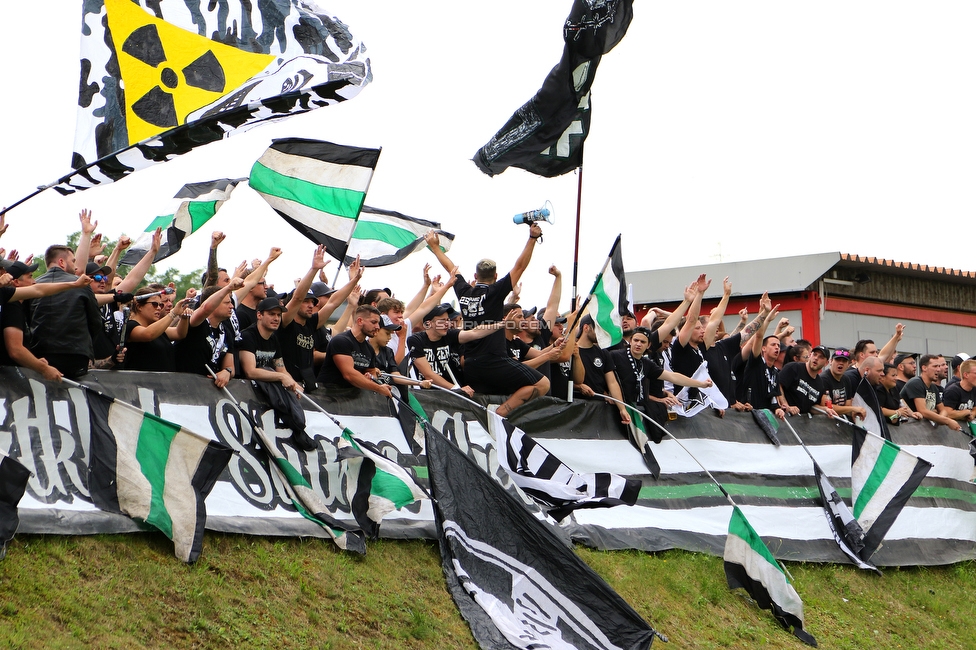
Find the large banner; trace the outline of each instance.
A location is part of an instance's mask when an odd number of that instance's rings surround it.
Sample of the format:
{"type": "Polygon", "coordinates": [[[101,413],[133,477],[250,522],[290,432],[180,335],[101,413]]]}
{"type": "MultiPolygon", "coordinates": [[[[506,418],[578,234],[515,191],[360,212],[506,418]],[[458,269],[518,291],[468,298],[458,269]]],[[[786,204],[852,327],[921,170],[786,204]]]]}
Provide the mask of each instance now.
{"type": "MultiPolygon", "coordinates": [[[[722,555],[732,508],[684,449],[670,440],[652,447],[663,471],[656,481],[618,423],[616,408],[593,400],[571,404],[540,398],[519,410],[511,421],[544,444],[549,451],[577,472],[611,472],[642,481],[637,505],[576,511],[557,525],[515,487],[497,461],[484,410],[443,391],[413,391],[432,427],[445,435],[563,537],[603,549],[633,548],[650,551],[678,548],[722,555]]],[[[82,389],[47,383],[25,369],[0,367],[0,449],[33,472],[20,505],[21,533],[76,534],[131,532],[148,529],[127,517],[101,511],[92,504],[87,484],[90,433],[88,407],[82,389]]],[[[773,446],[748,414],[727,412],[724,420],[705,414],[668,423],[667,428],[723,484],[778,559],[845,563],[827,524],[808,455],[787,435],[779,447],[773,446]]],[[[268,471],[252,430],[231,402],[206,379],[190,374],[91,372],[82,383],[230,446],[235,453],[207,500],[208,530],[279,536],[324,536],[322,528],[300,516],[268,471]]],[[[936,565],[976,558],[976,488],[968,435],[923,423],[908,423],[891,429],[894,443],[935,465],[887,534],[883,546],[872,558],[879,566],[936,565]]],[[[298,469],[339,519],[353,521],[347,499],[345,467],[337,458],[336,440],[342,432],[322,413],[306,407],[307,431],[320,447],[314,452],[299,451],[285,442],[292,432],[275,427],[274,415],[247,383],[233,380],[229,389],[274,440],[279,451],[298,469]]],[[[399,418],[384,397],[354,392],[314,396],[314,401],[428,487],[426,457],[408,418],[399,418]]],[[[803,415],[790,420],[842,497],[850,502],[851,425],[803,415]]],[[[432,507],[426,499],[385,516],[379,534],[389,538],[435,538],[432,507]]]]}

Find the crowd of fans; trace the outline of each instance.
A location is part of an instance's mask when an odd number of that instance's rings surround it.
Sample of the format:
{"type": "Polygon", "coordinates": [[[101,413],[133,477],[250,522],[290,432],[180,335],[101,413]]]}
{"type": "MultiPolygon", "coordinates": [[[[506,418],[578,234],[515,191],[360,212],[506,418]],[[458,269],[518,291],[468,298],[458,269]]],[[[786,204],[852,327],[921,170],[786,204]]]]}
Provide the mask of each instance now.
{"type": "MultiPolygon", "coordinates": [[[[431,278],[428,264],[419,291],[405,303],[389,289],[361,290],[363,272],[358,259],[348,268],[348,281],[334,288],[325,281],[325,247],[316,247],[307,272],[289,292],[277,293],[266,281],[268,269],[282,251],[273,247],[267,257],[229,271],[219,265],[217,256],[224,234],[212,233],[209,260],[199,288],[177,297],[171,287],[143,282],[163,240],[159,229],[153,234],[151,247],[123,278],[116,271],[121,255],[132,243],[124,235],[108,257],[89,213],[83,210],[78,248],[54,245],[45,252],[46,272],[34,279],[39,264],[0,251],[0,329],[3,335],[0,364],[27,367],[51,381],[82,376],[91,368],[194,373],[211,377],[219,388],[235,377],[275,383],[295,393],[356,387],[390,397],[393,383],[506,396],[496,410],[501,416],[544,394],[565,400],[613,398],[623,424],[632,420],[625,403],[662,423],[688,410],[688,404],[704,405],[721,417],[728,410],[770,409],[779,417],[803,414],[865,418],[868,414],[853,399],[863,378],[875,389],[884,416],[892,424],[920,418],[958,430],[976,417],[976,361],[962,354],[952,360],[953,377],[943,356],[898,353],[903,326],[880,348],[870,339],[832,351],[792,337],[794,329],[765,294],[753,319],[745,308],[731,333],[723,323],[733,284],[726,277],[720,303],[707,315],[701,315],[702,298],[712,282],[702,274],[686,287],[682,303],[671,312],[653,308],[639,322],[632,312],[618,314],[624,339],[606,350],[599,347],[597,325],[592,315],[561,311],[562,277],[555,265],[548,269],[553,283],[547,304],[525,309],[519,302],[521,280],[543,231],[535,223],[513,267],[501,277],[492,259],[479,260],[469,281],[439,246],[436,233],[427,233],[428,248],[446,273],[431,278]]],[[[7,229],[0,217],[0,236],[7,229]]]]}

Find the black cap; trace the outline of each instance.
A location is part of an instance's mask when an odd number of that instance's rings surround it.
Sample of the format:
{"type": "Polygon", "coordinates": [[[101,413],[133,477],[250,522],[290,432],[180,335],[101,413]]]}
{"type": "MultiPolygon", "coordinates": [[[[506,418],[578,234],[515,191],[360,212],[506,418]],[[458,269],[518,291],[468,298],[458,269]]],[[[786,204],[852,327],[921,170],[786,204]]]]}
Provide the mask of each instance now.
{"type": "Polygon", "coordinates": [[[315,282],[311,284],[310,292],[314,297],[319,298],[325,297],[335,293],[335,290],[327,284],[323,282],[315,282]]]}
{"type": "Polygon", "coordinates": [[[821,345],[814,347],[811,351],[811,356],[815,352],[819,352],[825,359],[829,359],[831,355],[826,347],[821,345]]]}
{"type": "Polygon", "coordinates": [[[902,353],[895,356],[893,362],[896,366],[901,363],[906,359],[910,358],[914,359],[916,355],[911,353],[902,353]]]}
{"type": "Polygon", "coordinates": [[[449,303],[442,303],[432,308],[424,317],[424,321],[428,321],[436,317],[444,314],[448,314],[453,308],[449,303]]]}
{"type": "Polygon", "coordinates": [[[835,349],[831,358],[831,359],[835,359],[839,358],[844,359],[850,361],[850,351],[845,348],[840,347],[835,349]]]}
{"type": "Polygon", "coordinates": [[[263,312],[278,309],[284,311],[284,309],[279,298],[277,297],[269,297],[262,300],[257,304],[256,309],[257,312],[263,312]]]}
{"type": "Polygon", "coordinates": [[[565,316],[560,316],[556,318],[554,322],[558,324],[564,324],[568,322],[568,318],[565,316]]]}
{"type": "Polygon", "coordinates": [[[0,266],[15,279],[19,278],[26,273],[29,274],[33,274],[39,267],[39,263],[35,263],[31,265],[27,265],[20,261],[0,260],[0,266]]]}
{"type": "Polygon", "coordinates": [[[110,267],[106,266],[100,266],[94,262],[90,262],[86,264],[85,275],[91,277],[96,274],[109,275],[112,271],[110,267]]]}
{"type": "Polygon", "coordinates": [[[523,309],[523,316],[526,317],[534,316],[538,310],[538,306],[535,306],[530,309],[526,310],[523,309]]]}
{"type": "Polygon", "coordinates": [[[964,353],[960,353],[952,358],[951,363],[952,368],[956,368],[962,364],[962,363],[970,358],[969,354],[964,353]]]}
{"type": "Polygon", "coordinates": [[[581,318],[579,322],[581,327],[587,325],[594,329],[595,325],[594,320],[590,314],[586,314],[581,318]]]}

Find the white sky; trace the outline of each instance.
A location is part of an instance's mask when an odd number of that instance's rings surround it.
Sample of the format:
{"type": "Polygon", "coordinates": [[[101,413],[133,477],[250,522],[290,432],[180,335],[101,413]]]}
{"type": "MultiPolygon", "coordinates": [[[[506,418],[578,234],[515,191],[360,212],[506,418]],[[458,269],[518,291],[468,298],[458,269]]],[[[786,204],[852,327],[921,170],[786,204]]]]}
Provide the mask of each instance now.
{"type": "MultiPolygon", "coordinates": [[[[640,2],[627,37],[602,60],[593,89],[593,119],[585,153],[579,285],[586,291],[618,232],[622,232],[626,269],[639,270],[836,250],[976,271],[968,245],[976,199],[973,190],[976,144],[976,94],[974,90],[976,2],[950,2],[640,2]]],[[[469,277],[477,259],[488,255],[507,270],[522,247],[528,229],[512,224],[511,215],[552,202],[557,215],[526,276],[525,306],[543,302],[550,288],[546,267],[555,262],[564,272],[567,307],[572,264],[576,175],[546,180],[514,168],[492,179],[482,174],[469,159],[540,86],[562,51],[561,28],[571,2],[320,1],[367,44],[375,80],[354,100],[233,137],[110,185],[63,198],[50,190],[6,215],[11,227],[0,246],[38,253],[78,228],[78,210],[90,206],[105,236],[137,235],[184,183],[244,175],[274,137],[312,137],[351,145],[384,147],[366,203],[439,222],[458,237],[450,254],[469,277]]],[[[0,143],[4,156],[0,204],[7,205],[69,171],[77,99],[80,3],[57,0],[39,15],[37,3],[5,3],[0,143]]],[[[242,184],[205,231],[186,241],[181,252],[162,263],[187,270],[205,265],[210,228],[229,234],[219,256],[223,267],[266,254],[271,244],[286,251],[268,275],[280,290],[307,269],[313,245],[290,229],[251,189],[242,184]]],[[[364,289],[387,285],[406,298],[415,292],[428,253],[418,253],[399,265],[365,272],[364,289]]]]}

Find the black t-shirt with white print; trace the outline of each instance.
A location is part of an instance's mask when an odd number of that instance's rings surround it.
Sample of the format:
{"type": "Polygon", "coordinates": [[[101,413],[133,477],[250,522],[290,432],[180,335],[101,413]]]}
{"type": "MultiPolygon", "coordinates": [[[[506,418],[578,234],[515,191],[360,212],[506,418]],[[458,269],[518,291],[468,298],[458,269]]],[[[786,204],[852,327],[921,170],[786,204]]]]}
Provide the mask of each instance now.
{"type": "Polygon", "coordinates": [[[352,386],[343,376],[335,361],[336,356],[348,356],[352,358],[354,368],[358,373],[362,373],[371,368],[376,367],[375,352],[367,340],[361,342],[356,339],[350,329],[340,334],[334,336],[329,343],[326,359],[317,378],[320,383],[328,385],[352,386]]]}
{"type": "MultiPolygon", "coordinates": [[[[491,284],[476,284],[472,287],[460,274],[455,279],[454,288],[465,323],[465,328],[472,328],[483,324],[496,322],[505,316],[503,310],[505,299],[512,290],[512,279],[507,273],[503,278],[491,284]]],[[[498,356],[507,356],[505,333],[500,330],[483,338],[467,343],[465,347],[465,357],[472,358],[483,355],[498,356]]]]}
{"type": "Polygon", "coordinates": [[[460,330],[450,329],[438,341],[431,341],[427,331],[420,331],[413,334],[407,339],[407,346],[412,359],[425,358],[432,370],[444,379],[452,383],[457,381],[459,385],[464,386],[460,362],[461,344],[459,340],[460,330]]]}

